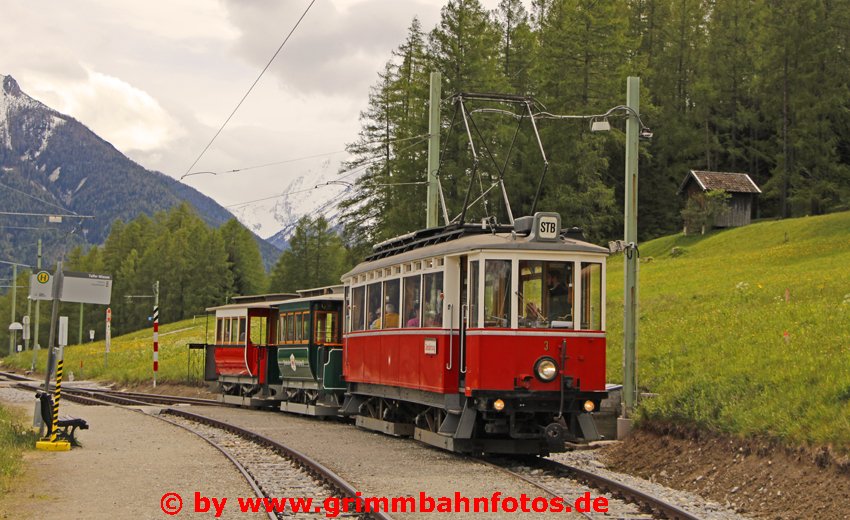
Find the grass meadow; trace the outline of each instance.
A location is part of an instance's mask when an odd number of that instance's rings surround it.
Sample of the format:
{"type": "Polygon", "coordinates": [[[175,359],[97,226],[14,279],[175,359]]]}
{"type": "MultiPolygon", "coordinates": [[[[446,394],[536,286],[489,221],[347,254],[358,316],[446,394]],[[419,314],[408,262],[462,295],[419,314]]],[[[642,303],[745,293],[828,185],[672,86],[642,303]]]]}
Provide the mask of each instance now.
{"type": "MultiPolygon", "coordinates": [[[[106,380],[126,384],[136,384],[152,381],[153,372],[152,367],[153,352],[152,341],[152,329],[144,329],[112,339],[107,361],[105,353],[105,344],[103,340],[65,347],[64,370],[66,381],[72,372],[75,380],[88,379],[106,380]]],[[[188,343],[204,343],[205,319],[200,317],[170,324],[161,324],[159,330],[159,362],[157,382],[183,383],[187,381],[188,343]]],[[[4,359],[4,366],[13,367],[19,370],[29,370],[33,360],[33,352],[24,352],[4,359]]],[[[43,373],[47,357],[47,350],[43,349],[38,352],[36,370],[43,373]]],[[[214,320],[210,319],[209,326],[214,328],[214,320]]],[[[197,356],[203,355],[198,351],[197,356]]]]}
{"type": "MultiPolygon", "coordinates": [[[[765,436],[792,444],[831,445],[841,451],[850,451],[850,212],[824,216],[754,223],[750,226],[698,236],[673,235],[641,244],[639,303],[638,382],[641,391],[658,395],[641,400],[638,417],[688,424],[732,434],[765,436]]],[[[608,270],[608,380],[622,381],[623,263],[621,255],[610,259],[608,270]]]]}

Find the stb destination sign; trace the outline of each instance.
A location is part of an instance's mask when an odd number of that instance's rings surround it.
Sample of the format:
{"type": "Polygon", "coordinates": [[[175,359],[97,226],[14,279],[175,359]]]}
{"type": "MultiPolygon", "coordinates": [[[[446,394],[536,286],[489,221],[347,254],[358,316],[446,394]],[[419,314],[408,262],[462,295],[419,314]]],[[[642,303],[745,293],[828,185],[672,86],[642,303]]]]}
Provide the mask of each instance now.
{"type": "MultiPolygon", "coordinates": [[[[60,301],[67,302],[108,305],[111,300],[112,278],[108,275],[90,273],[68,272],[63,272],[62,289],[59,297],[60,301]]],[[[34,300],[53,300],[53,287],[56,282],[55,277],[44,271],[32,275],[29,297],[34,300]]]]}

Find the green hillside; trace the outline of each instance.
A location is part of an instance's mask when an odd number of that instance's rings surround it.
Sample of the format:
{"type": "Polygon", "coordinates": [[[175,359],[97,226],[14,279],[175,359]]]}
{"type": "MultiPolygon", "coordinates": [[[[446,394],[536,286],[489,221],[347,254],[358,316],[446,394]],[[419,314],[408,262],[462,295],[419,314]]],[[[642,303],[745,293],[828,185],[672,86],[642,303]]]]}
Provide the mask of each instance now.
{"type": "MultiPolygon", "coordinates": [[[[105,344],[104,340],[66,347],[65,352],[65,375],[73,373],[76,380],[95,379],[130,384],[152,382],[152,329],[146,329],[113,338],[107,363],[105,355],[105,344]]],[[[188,343],[204,343],[205,321],[203,316],[174,323],[161,325],[159,335],[159,368],[157,378],[158,382],[184,383],[187,379],[188,343]]],[[[4,359],[1,367],[10,367],[20,370],[30,369],[33,357],[32,352],[24,352],[4,359]]],[[[38,371],[43,371],[46,361],[46,350],[40,350],[36,367],[38,371]]],[[[214,322],[210,319],[210,326],[214,327],[214,322]]],[[[197,356],[203,355],[198,351],[197,356]]]]}
{"type": "MultiPolygon", "coordinates": [[[[640,308],[638,354],[638,382],[641,391],[659,394],[640,403],[640,417],[686,423],[730,433],[765,435],[792,443],[831,444],[845,451],[850,448],[850,212],[822,216],[756,223],[750,226],[698,236],[673,235],[640,245],[640,308]]],[[[621,256],[611,259],[608,271],[608,357],[609,381],[622,380],[623,265],[621,256]]]]}

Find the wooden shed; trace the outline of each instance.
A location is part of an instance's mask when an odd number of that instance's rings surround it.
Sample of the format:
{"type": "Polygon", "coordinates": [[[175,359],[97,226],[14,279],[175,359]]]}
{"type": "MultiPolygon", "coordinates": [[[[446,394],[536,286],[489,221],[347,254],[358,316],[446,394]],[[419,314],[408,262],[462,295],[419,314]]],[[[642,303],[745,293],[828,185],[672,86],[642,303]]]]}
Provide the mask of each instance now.
{"type": "Polygon", "coordinates": [[[748,174],[742,173],[702,171],[690,170],[680,186],[679,193],[687,199],[696,194],[714,190],[721,190],[730,194],[729,205],[729,211],[717,217],[714,223],[714,227],[734,227],[748,225],[751,221],[752,210],[754,197],[762,191],[752,180],[748,174]]]}

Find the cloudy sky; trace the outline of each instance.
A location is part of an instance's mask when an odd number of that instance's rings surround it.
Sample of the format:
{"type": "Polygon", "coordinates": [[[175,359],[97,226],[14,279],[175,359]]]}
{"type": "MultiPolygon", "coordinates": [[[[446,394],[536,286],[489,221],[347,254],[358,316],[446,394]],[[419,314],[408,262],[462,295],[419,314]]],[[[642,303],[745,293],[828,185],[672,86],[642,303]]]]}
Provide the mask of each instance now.
{"type": "MultiPolygon", "coordinates": [[[[0,0],[0,74],[13,75],[25,92],[61,112],[72,115],[144,167],[178,178],[185,173],[247,90],[307,6],[310,0],[81,0],[0,0]]],[[[335,196],[343,187],[331,186],[300,194],[298,200],[244,203],[294,189],[312,187],[318,179],[331,179],[345,154],[339,152],[357,136],[359,112],[365,107],[368,91],[393,49],[402,42],[413,17],[417,15],[427,31],[437,24],[443,0],[318,0],[251,95],[193,170],[221,172],[323,154],[319,157],[223,175],[195,174],[184,181],[237,213],[263,237],[273,234],[287,211],[302,212],[335,196]]],[[[486,8],[495,8],[499,0],[483,0],[486,8]]]]}

